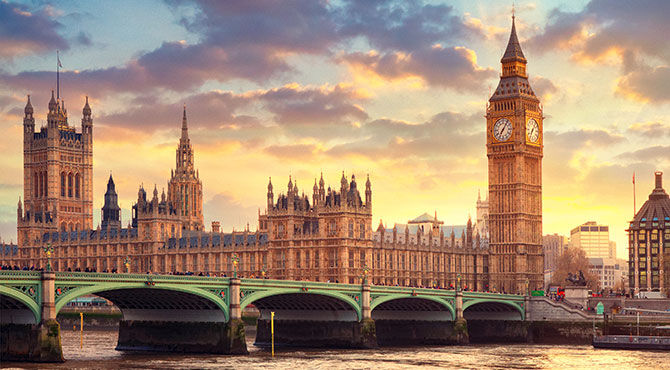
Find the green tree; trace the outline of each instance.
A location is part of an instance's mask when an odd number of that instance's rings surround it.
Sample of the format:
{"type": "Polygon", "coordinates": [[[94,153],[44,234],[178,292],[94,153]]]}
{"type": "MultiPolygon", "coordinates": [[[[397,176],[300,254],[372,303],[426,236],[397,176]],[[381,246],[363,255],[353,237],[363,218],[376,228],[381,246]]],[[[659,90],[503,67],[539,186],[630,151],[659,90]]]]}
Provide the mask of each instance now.
{"type": "Polygon", "coordinates": [[[567,281],[568,273],[577,274],[581,270],[583,273],[587,283],[587,287],[593,291],[599,291],[600,287],[600,282],[597,276],[590,272],[590,264],[583,249],[579,248],[567,248],[557,261],[557,267],[552,276],[552,284],[555,284],[563,286],[570,285],[567,281]]]}

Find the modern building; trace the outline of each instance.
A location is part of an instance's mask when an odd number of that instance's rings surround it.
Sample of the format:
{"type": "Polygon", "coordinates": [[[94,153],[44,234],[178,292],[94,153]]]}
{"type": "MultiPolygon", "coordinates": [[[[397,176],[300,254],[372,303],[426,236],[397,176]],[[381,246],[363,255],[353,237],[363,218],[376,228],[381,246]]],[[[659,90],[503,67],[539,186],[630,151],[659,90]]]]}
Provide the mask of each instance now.
{"type": "Polygon", "coordinates": [[[656,295],[667,296],[670,290],[670,199],[662,185],[662,172],[658,171],[655,175],[655,186],[648,199],[642,206],[630,223],[628,231],[629,239],[629,285],[635,294],[642,294],[646,296],[652,296],[656,295]]]}
{"type": "Polygon", "coordinates": [[[616,289],[614,288],[626,289],[628,285],[628,262],[622,259],[600,258],[589,258],[589,271],[599,278],[599,286],[603,289],[616,289]]]}
{"type": "Polygon", "coordinates": [[[616,244],[609,239],[609,226],[605,225],[600,225],[593,221],[589,221],[572,229],[570,236],[570,247],[575,248],[580,248],[585,251],[587,258],[607,258],[612,259],[616,258],[616,244]]]}
{"type": "Polygon", "coordinates": [[[502,69],[499,83],[486,107],[489,194],[490,262],[491,283],[508,291],[523,291],[528,283],[529,289],[542,289],[544,282],[544,270],[542,238],[542,168],[543,146],[543,111],[539,100],[528,82],[527,62],[518,40],[513,16],[512,28],[508,44],[501,61],[502,69]]]}
{"type": "Polygon", "coordinates": [[[544,266],[545,272],[553,272],[557,267],[558,259],[568,247],[568,238],[564,236],[555,233],[555,234],[543,235],[544,266]]]}

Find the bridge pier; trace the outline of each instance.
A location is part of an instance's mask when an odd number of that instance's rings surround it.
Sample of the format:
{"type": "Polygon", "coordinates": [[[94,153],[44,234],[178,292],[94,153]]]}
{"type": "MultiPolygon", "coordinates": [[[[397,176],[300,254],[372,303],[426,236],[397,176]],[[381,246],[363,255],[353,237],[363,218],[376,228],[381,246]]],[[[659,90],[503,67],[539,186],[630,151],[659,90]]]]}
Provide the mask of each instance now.
{"type": "Polygon", "coordinates": [[[55,273],[51,271],[43,271],[40,278],[41,288],[40,292],[41,302],[41,320],[35,324],[7,324],[3,323],[0,335],[0,360],[5,361],[55,362],[64,362],[60,334],[60,324],[56,321],[55,300],[55,273]]]}
{"type": "Polygon", "coordinates": [[[453,334],[457,344],[469,344],[469,336],[467,322],[463,314],[463,293],[458,289],[455,293],[455,306],[456,320],[454,321],[453,334]]]}

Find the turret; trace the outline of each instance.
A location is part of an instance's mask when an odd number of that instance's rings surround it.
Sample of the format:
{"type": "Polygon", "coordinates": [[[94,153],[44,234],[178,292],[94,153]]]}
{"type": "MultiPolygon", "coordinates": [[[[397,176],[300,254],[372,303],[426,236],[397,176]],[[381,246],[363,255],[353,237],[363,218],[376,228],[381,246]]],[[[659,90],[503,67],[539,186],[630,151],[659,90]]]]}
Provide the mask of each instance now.
{"type": "Polygon", "coordinates": [[[120,208],[118,205],[118,196],[115,189],[115,185],[111,173],[107,185],[107,190],[104,197],[104,205],[102,208],[102,229],[111,228],[121,228],[120,212],[120,208]]]}
{"type": "Polygon", "coordinates": [[[317,185],[317,181],[315,177],[315,180],[313,188],[313,205],[316,207],[319,202],[319,189],[317,185]]]}
{"type": "Polygon", "coordinates": [[[33,136],[35,129],[35,121],[33,115],[33,111],[34,113],[33,107],[31,103],[30,94],[27,97],[27,103],[24,109],[24,118],[23,122],[24,126],[24,143],[28,143],[28,142],[32,141],[33,136]]]}
{"type": "Polygon", "coordinates": [[[273,207],[274,201],[273,188],[271,180],[271,178],[269,178],[269,181],[267,189],[267,208],[269,212],[273,207]]]}
{"type": "Polygon", "coordinates": [[[341,183],[340,197],[341,205],[345,205],[348,203],[347,202],[348,183],[343,170],[342,174],[341,183]]]}
{"type": "Polygon", "coordinates": [[[371,185],[370,179],[368,174],[366,182],[365,198],[366,208],[371,211],[372,194],[371,185]]]}
{"type": "Polygon", "coordinates": [[[295,197],[294,196],[294,192],[293,183],[291,179],[291,176],[289,176],[288,188],[287,197],[287,206],[289,211],[293,211],[294,209],[294,201],[295,197]]]}
{"type": "Polygon", "coordinates": [[[323,178],[323,173],[321,172],[319,183],[319,194],[321,202],[324,202],[325,200],[325,182],[323,178]]]}
{"type": "Polygon", "coordinates": [[[88,138],[89,142],[92,141],[92,126],[93,128],[92,113],[88,100],[88,96],[86,96],[86,100],[82,112],[82,134],[88,138]]]}

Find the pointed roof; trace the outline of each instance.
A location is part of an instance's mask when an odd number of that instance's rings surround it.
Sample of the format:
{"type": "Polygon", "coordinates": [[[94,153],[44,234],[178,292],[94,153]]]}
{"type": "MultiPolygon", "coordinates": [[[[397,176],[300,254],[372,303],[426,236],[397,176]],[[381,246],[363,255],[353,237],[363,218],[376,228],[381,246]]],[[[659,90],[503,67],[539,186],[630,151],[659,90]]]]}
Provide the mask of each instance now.
{"type": "Polygon", "coordinates": [[[188,129],[187,125],[186,108],[185,104],[184,103],[183,112],[182,129],[182,133],[181,138],[184,139],[188,139],[188,129]]]}
{"type": "Polygon", "coordinates": [[[33,114],[33,107],[31,103],[30,95],[28,93],[27,98],[27,103],[24,109],[24,112],[26,115],[33,114]]]}
{"type": "Polygon", "coordinates": [[[108,181],[107,187],[107,191],[110,192],[110,191],[114,193],[115,193],[115,185],[112,176],[111,171],[110,174],[108,181]]]}
{"type": "Polygon", "coordinates": [[[513,15],[512,20],[512,26],[509,40],[504,54],[501,60],[501,62],[517,60],[524,61],[527,61],[523,53],[516,33],[515,22],[515,18],[513,15]]]}

